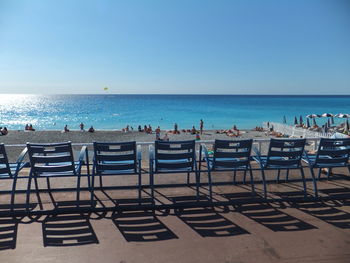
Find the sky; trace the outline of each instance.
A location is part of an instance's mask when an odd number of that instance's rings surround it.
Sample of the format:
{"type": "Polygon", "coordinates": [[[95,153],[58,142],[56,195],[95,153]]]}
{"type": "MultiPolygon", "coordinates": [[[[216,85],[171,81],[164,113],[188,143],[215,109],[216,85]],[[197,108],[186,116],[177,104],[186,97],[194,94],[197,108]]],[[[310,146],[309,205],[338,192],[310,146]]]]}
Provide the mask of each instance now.
{"type": "Polygon", "coordinates": [[[295,0],[291,1],[271,0],[175,0],[120,1],[116,0],[59,0],[0,0],[0,93],[67,94],[101,94],[105,93],[118,94],[323,94],[350,94],[350,0],[295,0]]]}

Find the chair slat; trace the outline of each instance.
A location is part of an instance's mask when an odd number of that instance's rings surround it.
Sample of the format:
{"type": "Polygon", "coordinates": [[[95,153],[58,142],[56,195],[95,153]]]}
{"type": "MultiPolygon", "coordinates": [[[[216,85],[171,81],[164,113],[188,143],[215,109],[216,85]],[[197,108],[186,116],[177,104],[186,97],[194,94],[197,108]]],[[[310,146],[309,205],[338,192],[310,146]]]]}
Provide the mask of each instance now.
{"type": "Polygon", "coordinates": [[[300,150],[296,151],[281,151],[271,150],[269,154],[269,156],[274,157],[301,157],[303,151],[300,150]]]}
{"type": "Polygon", "coordinates": [[[109,144],[103,143],[99,143],[95,142],[94,144],[94,148],[95,152],[119,152],[132,151],[136,151],[136,142],[122,143],[113,143],[109,144]]]}
{"type": "Polygon", "coordinates": [[[318,164],[337,164],[335,163],[343,164],[343,165],[347,163],[348,161],[348,157],[344,157],[338,158],[332,157],[334,158],[318,158],[316,159],[318,164]]]}
{"type": "Polygon", "coordinates": [[[215,144],[214,144],[217,149],[238,149],[249,148],[249,150],[252,146],[252,144],[253,140],[249,139],[251,140],[238,140],[234,141],[230,140],[215,140],[215,144]]]}
{"type": "Polygon", "coordinates": [[[35,166],[33,168],[33,172],[36,173],[51,173],[70,172],[74,173],[75,171],[75,166],[70,164],[68,165],[53,165],[35,166]]]}
{"type": "Polygon", "coordinates": [[[159,160],[172,160],[183,159],[187,159],[194,158],[194,152],[189,152],[185,153],[158,153],[156,154],[156,158],[159,160]]]}
{"type": "Polygon", "coordinates": [[[299,160],[293,159],[268,159],[267,162],[266,166],[268,167],[269,166],[299,166],[299,165],[301,161],[298,159],[299,160]]]}
{"type": "Polygon", "coordinates": [[[100,162],[101,161],[123,161],[132,160],[136,160],[136,153],[132,154],[125,154],[113,155],[101,154],[97,154],[95,155],[96,161],[100,162]]]}
{"type": "Polygon", "coordinates": [[[178,151],[179,150],[193,150],[195,146],[195,141],[193,140],[189,141],[178,141],[166,142],[156,141],[155,144],[155,149],[156,153],[160,150],[178,151]]]}
{"type": "Polygon", "coordinates": [[[193,168],[193,162],[184,162],[172,163],[158,162],[156,167],[162,169],[166,169],[173,170],[187,168],[193,168]]]}
{"type": "Polygon", "coordinates": [[[98,163],[96,167],[97,168],[97,172],[101,171],[112,170],[129,170],[136,169],[136,164],[132,163],[133,164],[100,164],[98,163]]]}
{"type": "Polygon", "coordinates": [[[330,149],[326,148],[328,149],[319,149],[317,153],[319,154],[317,155],[326,155],[333,156],[344,155],[349,154],[350,150],[350,149],[330,149]]]}
{"type": "Polygon", "coordinates": [[[216,167],[221,167],[232,168],[242,166],[247,166],[249,163],[249,159],[243,160],[237,159],[239,160],[225,161],[220,161],[216,160],[213,166],[216,167]]]}
{"type": "Polygon", "coordinates": [[[250,151],[234,152],[222,152],[214,151],[214,159],[221,158],[248,158],[250,155],[250,151]]]}
{"type": "Polygon", "coordinates": [[[68,155],[50,156],[42,156],[34,155],[36,156],[32,156],[32,160],[36,163],[57,163],[68,162],[72,162],[72,156],[68,155]]]}

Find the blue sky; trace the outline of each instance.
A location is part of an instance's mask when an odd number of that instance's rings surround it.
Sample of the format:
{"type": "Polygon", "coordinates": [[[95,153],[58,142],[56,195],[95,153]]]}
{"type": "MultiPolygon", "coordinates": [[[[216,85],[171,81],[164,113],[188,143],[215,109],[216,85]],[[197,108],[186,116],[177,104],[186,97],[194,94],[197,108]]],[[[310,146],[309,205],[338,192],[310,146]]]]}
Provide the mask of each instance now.
{"type": "Polygon", "coordinates": [[[274,0],[210,1],[200,0],[94,1],[84,0],[80,1],[12,0],[0,0],[0,93],[104,93],[103,88],[109,86],[109,93],[122,94],[146,93],[179,94],[350,94],[350,0],[298,0],[288,1],[274,0]]]}

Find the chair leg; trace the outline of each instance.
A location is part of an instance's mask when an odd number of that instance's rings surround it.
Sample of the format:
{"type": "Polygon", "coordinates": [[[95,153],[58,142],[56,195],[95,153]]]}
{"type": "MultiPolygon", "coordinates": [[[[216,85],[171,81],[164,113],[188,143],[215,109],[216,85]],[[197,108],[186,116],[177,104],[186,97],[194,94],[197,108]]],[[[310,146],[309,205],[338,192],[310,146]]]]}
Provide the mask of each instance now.
{"type": "Polygon", "coordinates": [[[320,180],[322,169],[323,168],[319,168],[317,180],[320,180]]]}
{"type": "Polygon", "coordinates": [[[332,169],[333,168],[328,168],[327,176],[327,180],[329,180],[329,177],[331,173],[332,169]]]}
{"type": "Polygon", "coordinates": [[[17,180],[17,175],[15,175],[13,179],[13,182],[11,196],[11,212],[13,212],[14,211],[15,195],[17,180]]]}
{"type": "Polygon", "coordinates": [[[26,210],[29,214],[29,207],[30,199],[30,195],[31,183],[32,177],[31,172],[29,175],[27,188],[26,195],[26,210]]]}
{"type": "Polygon", "coordinates": [[[190,173],[188,171],[187,176],[187,185],[191,184],[190,183],[190,173]]]}
{"type": "Polygon", "coordinates": [[[304,197],[306,198],[307,197],[307,193],[306,184],[304,171],[302,167],[300,169],[303,182],[304,192],[304,197]]]}
{"type": "Polygon", "coordinates": [[[90,198],[91,206],[93,206],[94,198],[94,191],[95,179],[95,175],[94,172],[91,176],[91,183],[90,194],[90,198]]]}
{"type": "Polygon", "coordinates": [[[278,168],[277,181],[276,179],[277,183],[279,183],[280,175],[281,170],[279,169],[278,168]]]}
{"type": "Polygon", "coordinates": [[[264,169],[261,169],[261,173],[263,182],[264,193],[264,197],[266,200],[267,196],[267,189],[265,177],[264,169]]]}
{"type": "Polygon", "coordinates": [[[77,196],[76,198],[77,202],[77,206],[79,209],[80,205],[80,184],[81,178],[80,174],[78,174],[77,181],[77,196]]]}
{"type": "Polygon", "coordinates": [[[150,179],[151,193],[152,203],[155,204],[154,195],[154,176],[152,170],[150,173],[150,179]]]}
{"type": "Polygon", "coordinates": [[[197,164],[195,167],[196,184],[196,193],[197,201],[199,201],[199,190],[200,176],[200,172],[197,168],[197,164]]]}
{"type": "Polygon", "coordinates": [[[252,191],[253,197],[255,195],[255,191],[254,180],[252,171],[251,166],[249,166],[250,178],[252,191]]]}
{"type": "Polygon", "coordinates": [[[236,183],[236,169],[234,172],[233,181],[234,186],[236,183]]]}
{"type": "Polygon", "coordinates": [[[138,178],[138,183],[139,181],[138,187],[139,185],[138,190],[138,197],[140,205],[141,203],[141,198],[142,184],[141,169],[139,169],[138,178]]]}
{"type": "Polygon", "coordinates": [[[317,199],[318,195],[317,183],[313,168],[312,167],[308,167],[310,168],[310,173],[313,181],[314,189],[315,196],[317,199]]]}
{"type": "Polygon", "coordinates": [[[244,170],[243,180],[243,184],[247,183],[246,182],[246,178],[247,170],[248,169],[244,170]]]}
{"type": "Polygon", "coordinates": [[[288,182],[289,178],[289,169],[287,169],[286,174],[286,178],[285,182],[288,182]]]}
{"type": "Polygon", "coordinates": [[[103,186],[103,182],[102,175],[99,176],[100,188],[102,189],[103,186]]]}
{"type": "Polygon", "coordinates": [[[34,177],[34,180],[36,192],[39,204],[40,209],[41,209],[42,211],[43,207],[39,191],[38,191],[39,189],[38,184],[37,177],[34,177]]]}
{"type": "Polygon", "coordinates": [[[212,201],[212,184],[211,173],[209,169],[208,172],[208,178],[209,192],[209,196],[211,203],[212,201]]]}

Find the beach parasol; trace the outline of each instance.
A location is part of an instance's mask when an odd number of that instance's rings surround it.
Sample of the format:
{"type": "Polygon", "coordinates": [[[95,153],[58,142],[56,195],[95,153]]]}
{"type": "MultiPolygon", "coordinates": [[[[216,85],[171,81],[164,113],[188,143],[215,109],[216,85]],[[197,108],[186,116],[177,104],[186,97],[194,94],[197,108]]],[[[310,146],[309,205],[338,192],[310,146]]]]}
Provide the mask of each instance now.
{"type": "Polygon", "coordinates": [[[327,121],[327,126],[330,127],[332,126],[331,119],[329,117],[327,121]]]}
{"type": "Polygon", "coordinates": [[[318,114],[311,114],[306,116],[308,118],[317,118],[322,116],[318,114]]]}
{"type": "Polygon", "coordinates": [[[334,124],[334,120],[333,116],[329,119],[331,120],[331,124],[334,124]]]}
{"type": "Polygon", "coordinates": [[[284,115],[283,119],[283,123],[286,124],[287,123],[286,118],[284,115]]]}
{"type": "Polygon", "coordinates": [[[320,116],[325,117],[333,117],[334,115],[330,113],[324,113],[320,116]]]}
{"type": "Polygon", "coordinates": [[[318,125],[317,124],[315,118],[313,118],[313,125],[314,127],[318,125]]]}
{"type": "Polygon", "coordinates": [[[345,131],[347,131],[347,133],[350,129],[350,127],[348,126],[350,126],[348,121],[347,119],[345,126],[345,131]]]}
{"type": "Polygon", "coordinates": [[[306,127],[308,128],[312,127],[310,125],[309,118],[307,118],[307,122],[306,127]]]}
{"type": "Polygon", "coordinates": [[[303,123],[303,119],[301,114],[299,120],[300,125],[304,124],[303,123]]]}
{"type": "Polygon", "coordinates": [[[297,117],[295,115],[294,121],[294,125],[298,125],[297,117]]]}

